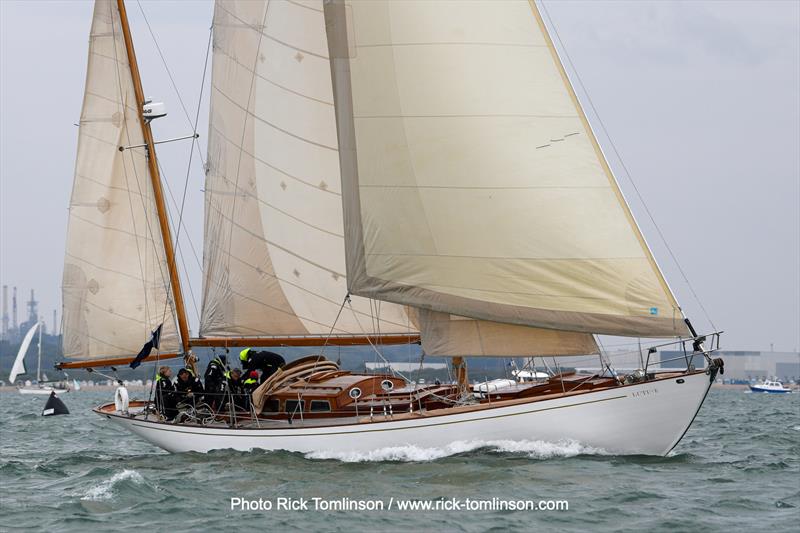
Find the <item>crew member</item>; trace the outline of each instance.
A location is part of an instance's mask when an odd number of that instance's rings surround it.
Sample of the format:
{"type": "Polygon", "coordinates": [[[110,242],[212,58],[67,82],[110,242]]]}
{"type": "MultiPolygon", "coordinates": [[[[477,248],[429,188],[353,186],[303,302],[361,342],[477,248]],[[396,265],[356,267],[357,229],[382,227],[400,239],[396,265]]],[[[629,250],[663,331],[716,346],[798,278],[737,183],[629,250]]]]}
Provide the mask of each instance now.
{"type": "Polygon", "coordinates": [[[249,410],[249,394],[246,394],[243,387],[242,373],[238,368],[234,368],[229,373],[227,381],[227,385],[230,396],[226,401],[232,400],[236,409],[249,410]]]}
{"type": "Polygon", "coordinates": [[[260,384],[258,371],[253,370],[246,373],[242,382],[243,388],[247,394],[251,394],[260,384]]]}
{"type": "Polygon", "coordinates": [[[177,399],[175,387],[171,380],[172,374],[172,370],[167,366],[163,366],[159,368],[156,378],[155,403],[157,408],[167,420],[172,420],[177,414],[177,399]]]}
{"type": "Polygon", "coordinates": [[[206,396],[206,403],[209,403],[214,410],[218,410],[220,406],[224,405],[224,394],[226,390],[226,383],[228,375],[227,360],[226,356],[224,355],[217,355],[209,362],[204,375],[206,396]]]}
{"type": "Polygon", "coordinates": [[[240,352],[240,360],[245,372],[256,370],[261,370],[260,382],[262,383],[279,369],[285,365],[285,361],[283,357],[275,353],[267,351],[257,351],[250,348],[246,348],[240,352]]]}
{"type": "Polygon", "coordinates": [[[178,378],[175,385],[178,401],[189,403],[196,406],[198,403],[202,402],[204,389],[202,383],[194,374],[190,368],[181,368],[178,373],[178,378]]]}

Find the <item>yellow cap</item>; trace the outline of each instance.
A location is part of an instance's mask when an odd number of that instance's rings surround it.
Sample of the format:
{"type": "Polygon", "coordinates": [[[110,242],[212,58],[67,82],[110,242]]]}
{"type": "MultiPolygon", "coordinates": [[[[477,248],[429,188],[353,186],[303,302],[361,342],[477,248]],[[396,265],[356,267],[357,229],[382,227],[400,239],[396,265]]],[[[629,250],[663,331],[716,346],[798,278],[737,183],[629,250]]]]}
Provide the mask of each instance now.
{"type": "Polygon", "coordinates": [[[242,361],[246,361],[248,353],[251,348],[246,348],[240,352],[240,360],[242,361]]]}

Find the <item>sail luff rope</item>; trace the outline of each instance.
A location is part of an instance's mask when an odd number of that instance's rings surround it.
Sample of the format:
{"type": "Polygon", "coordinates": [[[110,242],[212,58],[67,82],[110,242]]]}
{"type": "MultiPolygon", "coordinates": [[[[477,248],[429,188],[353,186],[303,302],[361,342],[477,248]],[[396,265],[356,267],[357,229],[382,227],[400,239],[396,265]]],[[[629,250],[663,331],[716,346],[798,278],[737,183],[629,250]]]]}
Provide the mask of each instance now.
{"type": "Polygon", "coordinates": [[[650,221],[655,228],[661,240],[679,271],[683,279],[700,308],[715,332],[717,329],[691,283],[658,224],[639,190],[606,127],[595,107],[592,100],[581,79],[559,34],[557,29],[552,20],[545,4],[544,0],[539,0],[545,15],[574,76],[593,113],[621,166],[629,182],[632,186],[650,221]]]}

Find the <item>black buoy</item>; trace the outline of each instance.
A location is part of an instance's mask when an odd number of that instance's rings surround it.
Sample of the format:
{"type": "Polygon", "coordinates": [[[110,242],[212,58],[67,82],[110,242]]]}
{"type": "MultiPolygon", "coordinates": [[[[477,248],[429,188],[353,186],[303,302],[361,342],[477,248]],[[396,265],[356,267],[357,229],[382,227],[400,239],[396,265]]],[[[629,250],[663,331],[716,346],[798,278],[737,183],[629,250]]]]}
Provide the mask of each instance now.
{"type": "Polygon", "coordinates": [[[65,404],[56,396],[55,392],[51,392],[42,412],[42,416],[49,416],[69,414],[69,411],[65,404]]]}

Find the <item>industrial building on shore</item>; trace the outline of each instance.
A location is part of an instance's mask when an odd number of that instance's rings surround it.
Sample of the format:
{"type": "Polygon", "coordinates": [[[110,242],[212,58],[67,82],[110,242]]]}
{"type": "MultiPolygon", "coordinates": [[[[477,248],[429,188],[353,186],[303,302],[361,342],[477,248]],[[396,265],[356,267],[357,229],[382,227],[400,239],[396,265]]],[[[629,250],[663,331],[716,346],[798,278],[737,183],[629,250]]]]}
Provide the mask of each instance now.
{"type": "MultiPolygon", "coordinates": [[[[721,357],[725,364],[725,374],[719,377],[727,380],[748,381],[775,378],[785,382],[800,382],[800,352],[754,351],[721,350],[714,353],[714,357],[721,357]]],[[[662,369],[685,368],[686,364],[682,351],[661,351],[660,356],[662,369]]],[[[700,368],[704,362],[703,357],[695,357],[692,364],[700,368]]]]}

